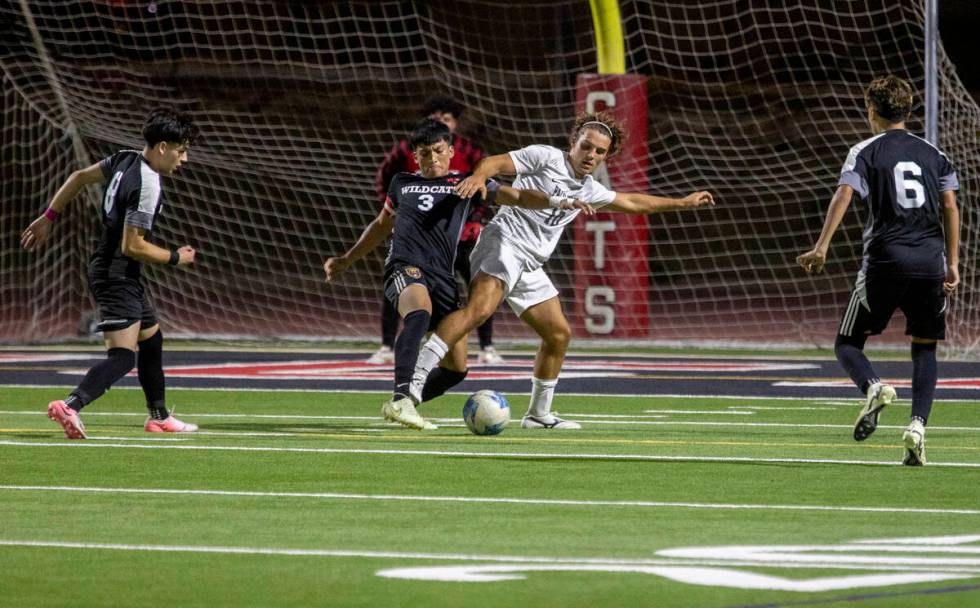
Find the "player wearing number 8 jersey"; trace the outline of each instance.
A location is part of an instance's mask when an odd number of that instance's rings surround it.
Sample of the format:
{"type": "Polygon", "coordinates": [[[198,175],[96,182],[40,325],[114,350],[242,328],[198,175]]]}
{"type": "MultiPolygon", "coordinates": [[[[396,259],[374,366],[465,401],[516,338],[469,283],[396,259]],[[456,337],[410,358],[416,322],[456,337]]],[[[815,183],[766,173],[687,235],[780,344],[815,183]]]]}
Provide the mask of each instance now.
{"type": "Polygon", "coordinates": [[[855,423],[854,438],[861,441],[875,431],[881,410],[895,398],[895,388],[881,382],[862,350],[868,337],[883,332],[896,308],[901,308],[907,319],[906,334],[912,336],[912,417],[904,435],[905,449],[904,465],[924,465],[924,430],[932,405],[936,382],[936,343],[945,337],[946,297],[952,294],[958,283],[959,214],[956,203],[957,175],[946,156],[933,145],[905,130],[905,122],[912,108],[912,88],[906,81],[892,75],[874,80],[864,95],[873,136],[855,145],[848,154],[821,233],[814,248],[796,258],[806,272],[821,272],[825,263],[828,246],[855,192],[865,201],[869,212],[864,234],[863,255],[854,290],[842,318],[835,344],[837,358],[867,399],[855,423]]]}
{"type": "MultiPolygon", "coordinates": [[[[575,219],[578,211],[506,209],[498,214],[484,230],[471,256],[471,266],[475,273],[470,286],[470,297],[466,307],[446,317],[425,345],[419,357],[411,388],[413,398],[418,399],[431,369],[470,331],[493,313],[502,300],[506,299],[514,312],[538,334],[542,341],[536,356],[529,409],[522,422],[522,427],[541,429],[578,429],[581,425],[560,418],[552,412],[552,398],[571,335],[569,324],[562,311],[557,290],[543,269],[566,226],[575,219]]],[[[714,204],[712,194],[700,191],[679,199],[611,191],[593,179],[592,174],[606,158],[613,155],[623,146],[623,130],[611,112],[581,113],[576,117],[569,135],[569,152],[549,146],[537,145],[483,159],[457,189],[461,196],[470,196],[485,188],[485,179],[497,175],[516,175],[514,186],[539,190],[558,200],[571,196],[603,210],[645,214],[714,204]]]]}

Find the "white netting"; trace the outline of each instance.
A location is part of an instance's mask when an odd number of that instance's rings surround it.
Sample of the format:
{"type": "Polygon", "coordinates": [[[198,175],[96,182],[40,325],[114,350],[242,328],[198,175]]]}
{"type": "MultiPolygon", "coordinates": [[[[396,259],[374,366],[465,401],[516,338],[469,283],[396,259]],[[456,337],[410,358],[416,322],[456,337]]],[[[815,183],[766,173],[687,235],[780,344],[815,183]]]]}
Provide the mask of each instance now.
{"type": "MultiPolygon", "coordinates": [[[[57,234],[58,244],[39,256],[19,252],[16,236],[73,168],[138,143],[141,119],[152,106],[169,103],[192,112],[203,131],[184,171],[165,185],[168,207],[158,235],[166,244],[195,244],[201,257],[193,270],[146,268],[147,283],[168,333],[376,338],[382,252],[353,268],[339,285],[323,285],[321,261],[351,244],[377,212],[373,175],[385,151],[409,129],[423,100],[434,93],[452,94],[468,107],[462,129],[492,154],[536,142],[563,146],[575,105],[575,76],[597,70],[591,16],[584,2],[226,2],[34,1],[0,5],[2,79],[2,241],[0,245],[0,341],[70,337],[91,303],[85,291],[84,262],[97,234],[96,191],[76,202],[57,234]]],[[[829,343],[857,267],[863,211],[850,211],[835,240],[826,276],[805,278],[792,259],[813,243],[847,148],[867,136],[861,92],[872,76],[892,72],[923,88],[923,9],[921,0],[833,3],[781,0],[753,10],[740,1],[673,3],[626,2],[622,7],[628,71],[649,76],[649,191],[672,195],[709,187],[720,201],[713,211],[651,217],[650,333],[636,339],[706,339],[829,343]]],[[[974,351],[980,335],[975,194],[978,190],[980,113],[940,48],[940,144],[954,161],[961,179],[964,284],[951,311],[950,343],[974,351]]],[[[567,301],[573,297],[571,246],[567,236],[548,267],[567,301]]],[[[497,316],[497,337],[527,337],[526,329],[507,311],[497,316]]],[[[921,95],[910,128],[922,131],[921,95]]]]}

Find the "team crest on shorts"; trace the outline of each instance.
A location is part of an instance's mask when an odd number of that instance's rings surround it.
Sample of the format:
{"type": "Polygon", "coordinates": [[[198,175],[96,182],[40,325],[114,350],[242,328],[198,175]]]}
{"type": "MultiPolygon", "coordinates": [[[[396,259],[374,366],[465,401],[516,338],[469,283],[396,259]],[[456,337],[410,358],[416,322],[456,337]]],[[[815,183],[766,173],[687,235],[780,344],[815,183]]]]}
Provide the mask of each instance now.
{"type": "Polygon", "coordinates": [[[407,266],[402,270],[407,276],[413,279],[419,279],[423,276],[419,268],[412,266],[407,266]]]}

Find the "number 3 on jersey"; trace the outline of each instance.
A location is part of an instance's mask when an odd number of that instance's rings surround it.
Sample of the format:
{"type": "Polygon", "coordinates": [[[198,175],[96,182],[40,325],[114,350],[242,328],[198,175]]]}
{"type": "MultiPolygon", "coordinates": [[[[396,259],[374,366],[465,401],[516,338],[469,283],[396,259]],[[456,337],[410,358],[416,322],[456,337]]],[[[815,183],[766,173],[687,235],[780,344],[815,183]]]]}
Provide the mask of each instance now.
{"type": "Polygon", "coordinates": [[[919,179],[922,175],[922,170],[917,163],[905,161],[896,164],[893,170],[896,189],[896,200],[899,205],[907,209],[919,208],[926,203],[926,195],[922,184],[919,179]]]}
{"type": "Polygon", "coordinates": [[[424,194],[419,196],[419,203],[418,208],[422,211],[427,211],[433,209],[433,204],[434,198],[432,195],[424,194]]]}

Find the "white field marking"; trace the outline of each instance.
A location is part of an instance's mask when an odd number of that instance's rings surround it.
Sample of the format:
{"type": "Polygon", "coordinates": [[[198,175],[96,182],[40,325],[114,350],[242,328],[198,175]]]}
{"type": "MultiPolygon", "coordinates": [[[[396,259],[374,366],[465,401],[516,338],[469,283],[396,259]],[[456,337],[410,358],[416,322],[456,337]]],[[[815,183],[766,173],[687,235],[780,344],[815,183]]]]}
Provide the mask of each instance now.
{"type": "MultiPolygon", "coordinates": [[[[63,447],[86,448],[143,449],[159,449],[246,452],[311,453],[315,454],[436,456],[474,458],[588,460],[620,460],[662,462],[773,463],[865,465],[870,466],[902,466],[898,461],[872,461],[833,459],[764,458],[726,456],[674,456],[631,454],[573,453],[486,452],[449,450],[405,450],[350,448],[350,449],[254,446],[165,445],[115,444],[82,441],[62,442],[36,442],[0,440],[0,446],[40,447],[44,448],[63,447]]],[[[930,461],[929,467],[980,468],[980,462],[940,462],[930,461]]]]}
{"type": "Polygon", "coordinates": [[[61,492],[121,494],[182,495],[234,497],[326,499],[331,500],[418,502],[488,504],[606,507],[663,508],[723,510],[850,512],[957,515],[980,515],[980,509],[946,509],[930,508],[804,505],[674,502],[630,500],[590,500],[522,498],[404,495],[303,492],[274,492],[218,490],[152,488],[120,488],[76,486],[1,485],[0,490],[17,491],[61,492]]]}
{"type": "Polygon", "coordinates": [[[912,537],[888,539],[871,539],[852,541],[857,543],[868,544],[903,545],[910,545],[914,546],[925,545],[954,545],[980,542],[980,535],[958,535],[956,536],[924,537],[912,537]]]}
{"type": "MultiPolygon", "coordinates": [[[[743,405],[745,406],[728,406],[731,411],[753,411],[757,410],[762,411],[817,411],[826,412],[837,407],[836,405],[823,405],[816,407],[801,406],[797,407],[789,406],[778,406],[776,407],[768,406],[743,405]]],[[[856,402],[853,404],[847,404],[862,407],[856,402]]]]}
{"type": "MultiPolygon", "coordinates": [[[[35,540],[0,539],[0,546],[9,546],[147,552],[171,552],[221,554],[299,556],[411,560],[466,561],[517,564],[542,564],[550,566],[579,564],[589,566],[643,565],[684,566],[698,565],[711,566],[774,566],[769,561],[739,561],[726,557],[719,559],[672,559],[587,557],[521,556],[438,553],[380,551],[349,549],[295,549],[271,547],[243,547],[196,545],[146,545],[115,543],[93,543],[35,540]]],[[[783,563],[778,568],[800,568],[841,569],[840,563],[817,563],[803,564],[783,563]]],[[[915,569],[926,572],[938,570],[942,573],[957,571],[967,574],[980,574],[980,569],[944,567],[940,568],[923,565],[915,569]]],[[[906,571],[907,567],[884,564],[861,564],[861,570],[888,571],[906,571]]]]}
{"type": "MultiPolygon", "coordinates": [[[[827,397],[798,397],[704,394],[699,395],[685,394],[653,394],[647,393],[635,394],[592,393],[576,392],[563,392],[558,396],[595,397],[633,399],[680,399],[684,400],[697,399],[786,401],[795,402],[818,402],[825,401],[827,397]]],[[[314,396],[325,394],[379,394],[382,400],[386,397],[390,398],[390,393],[380,390],[327,389],[267,388],[251,388],[235,386],[233,387],[175,387],[167,390],[175,391],[241,392],[246,393],[306,393],[314,396]]],[[[7,388],[41,388],[45,389],[64,388],[75,388],[77,383],[56,385],[48,384],[0,384],[0,386],[7,388]]],[[[979,400],[966,398],[948,399],[937,399],[933,403],[953,402],[973,404],[979,400]]],[[[445,393],[451,395],[469,396],[473,391],[452,390],[445,393]]],[[[141,391],[140,387],[121,387],[113,387],[113,391],[141,391]]],[[[530,395],[530,392],[507,391],[506,395],[530,395]]]]}
{"type": "Polygon", "coordinates": [[[99,441],[146,441],[169,442],[180,442],[190,440],[190,437],[183,436],[179,437],[166,436],[162,437],[143,437],[145,436],[133,437],[105,436],[100,435],[96,437],[88,436],[88,440],[99,441]]]}
{"type": "MultiPolygon", "coordinates": [[[[712,426],[745,427],[810,428],[849,429],[854,425],[844,424],[751,422],[715,421],[681,421],[669,420],[647,421],[612,420],[590,419],[587,424],[605,424],[609,425],[626,424],[668,426],[712,426]]],[[[268,419],[293,419],[355,421],[365,421],[373,425],[395,428],[400,428],[399,424],[382,422],[379,416],[303,415],[273,414],[224,414],[192,413],[187,415],[189,419],[203,418],[268,419]]],[[[642,416],[574,413],[562,413],[569,418],[613,418],[622,417],[637,418],[642,416]]],[[[146,414],[119,412],[86,412],[86,416],[123,417],[132,417],[136,416],[145,418],[146,414]]],[[[980,432],[980,427],[940,426],[929,426],[930,431],[949,431],[980,432]]],[[[11,415],[46,416],[46,412],[34,410],[2,410],[0,414],[11,415]]],[[[449,424],[457,422],[458,418],[429,417],[433,421],[449,424]]],[[[905,430],[905,425],[879,425],[877,429],[905,430]]]]}
{"type": "MultiPolygon", "coordinates": [[[[754,412],[742,410],[728,409],[730,410],[686,410],[664,409],[647,409],[643,412],[650,414],[688,414],[711,415],[752,415],[754,412]]],[[[629,415],[615,416],[616,417],[629,417],[629,415]]],[[[646,417],[644,416],[633,416],[636,417],[646,417]]],[[[611,414],[607,416],[613,417],[611,414]]],[[[604,416],[600,414],[599,416],[604,416]]]]}

